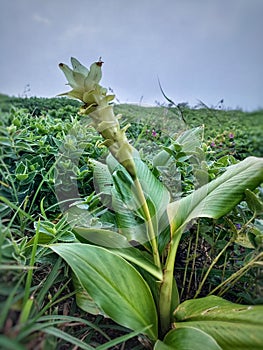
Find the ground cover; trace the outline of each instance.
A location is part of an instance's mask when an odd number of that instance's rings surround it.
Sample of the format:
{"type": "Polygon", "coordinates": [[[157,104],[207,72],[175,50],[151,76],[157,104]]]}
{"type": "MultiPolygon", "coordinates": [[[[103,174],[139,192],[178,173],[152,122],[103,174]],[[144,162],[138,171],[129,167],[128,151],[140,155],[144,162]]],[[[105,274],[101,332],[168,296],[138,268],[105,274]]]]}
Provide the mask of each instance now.
{"type": "MultiPolygon", "coordinates": [[[[30,349],[70,349],[74,346],[82,348],[97,346],[122,336],[116,349],[142,349],[147,347],[144,337],[133,334],[100,315],[95,316],[82,310],[76,302],[70,271],[64,261],[46,247],[45,243],[74,242],[76,237],[68,219],[61,214],[73,207],[79,219],[79,211],[86,213],[82,220],[88,220],[95,226],[112,228],[112,213],[97,194],[98,190],[93,180],[94,161],[104,161],[108,153],[107,148],[99,146],[103,140],[90,124],[90,120],[77,115],[79,104],[69,99],[11,99],[4,97],[0,121],[0,160],[1,164],[0,193],[1,234],[0,239],[0,294],[1,308],[0,325],[1,329],[0,342],[3,348],[30,349]],[[42,246],[36,246],[36,234],[42,246]]],[[[203,108],[195,109],[186,108],[146,107],[131,105],[115,105],[115,112],[123,114],[120,124],[132,124],[127,131],[128,137],[152,172],[169,190],[173,199],[182,198],[225,171],[227,166],[236,164],[250,155],[262,157],[263,111],[250,113],[203,108]],[[196,157],[190,157],[183,139],[179,143],[182,132],[196,128],[191,134],[196,157]],[[163,150],[173,158],[168,167],[160,163],[157,155],[163,150]]],[[[259,187],[228,214],[217,220],[204,218],[198,219],[185,231],[177,256],[175,273],[182,301],[212,293],[234,302],[257,305],[263,304],[262,257],[263,231],[262,209],[258,203],[262,200],[263,190],[259,187]]],[[[115,344],[111,343],[104,348],[114,348],[115,344]]]]}

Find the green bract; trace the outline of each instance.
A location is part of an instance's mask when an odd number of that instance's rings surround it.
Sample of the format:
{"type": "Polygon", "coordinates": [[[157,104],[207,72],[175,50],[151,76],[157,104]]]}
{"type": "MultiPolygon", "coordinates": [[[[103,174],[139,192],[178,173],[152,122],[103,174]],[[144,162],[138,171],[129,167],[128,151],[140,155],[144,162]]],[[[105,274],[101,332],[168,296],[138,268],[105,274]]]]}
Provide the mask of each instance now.
{"type": "Polygon", "coordinates": [[[61,94],[76,98],[86,103],[97,103],[96,97],[100,95],[106,95],[107,90],[98,85],[102,77],[101,68],[103,62],[100,60],[92,64],[89,70],[84,66],[75,58],[71,58],[71,61],[73,69],[69,68],[66,64],[60,63],[59,66],[65,75],[68,81],[68,85],[72,86],[72,91],[61,94]],[[93,99],[90,97],[93,96],[93,99]]]}
{"type": "Polygon", "coordinates": [[[72,90],[68,92],[61,94],[81,100],[84,104],[81,108],[80,113],[84,115],[88,115],[92,118],[94,127],[105,139],[103,145],[107,146],[115,158],[126,168],[130,175],[134,178],[136,177],[136,171],[132,156],[133,150],[127,139],[125,132],[127,127],[121,130],[118,119],[122,116],[120,115],[115,116],[112,105],[108,103],[113,100],[115,96],[113,95],[107,95],[107,90],[99,85],[102,75],[101,68],[103,63],[101,59],[91,65],[89,70],[84,66],[75,58],[71,58],[71,61],[73,69],[69,68],[66,64],[60,62],[59,66],[65,75],[72,90]]]}

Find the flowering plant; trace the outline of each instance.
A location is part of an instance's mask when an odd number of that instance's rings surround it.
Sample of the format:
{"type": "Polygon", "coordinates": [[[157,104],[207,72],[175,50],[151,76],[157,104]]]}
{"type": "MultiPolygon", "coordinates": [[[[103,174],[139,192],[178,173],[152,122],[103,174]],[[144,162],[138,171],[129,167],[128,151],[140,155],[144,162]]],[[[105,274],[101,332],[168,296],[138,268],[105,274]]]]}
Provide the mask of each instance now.
{"type": "MultiPolygon", "coordinates": [[[[77,225],[74,229],[79,241],[72,243],[60,243],[49,246],[52,250],[61,256],[70,266],[74,274],[75,284],[78,290],[79,304],[88,312],[105,314],[124,326],[146,335],[152,347],[156,350],[181,349],[229,350],[236,349],[259,349],[263,348],[262,317],[263,306],[246,306],[233,303],[214,295],[180,302],[178,289],[174,274],[176,253],[183,233],[189,223],[195,218],[204,217],[216,219],[226,214],[240,202],[248,189],[253,190],[263,181],[263,158],[250,157],[239,163],[228,167],[224,174],[177,201],[171,202],[169,191],[151,172],[127,140],[126,131],[128,126],[121,129],[118,121],[121,116],[115,116],[112,105],[113,95],[107,95],[107,90],[99,85],[101,77],[101,60],[92,64],[89,70],[80,64],[76,59],[72,59],[73,70],[63,63],[59,65],[73,90],[64,94],[79,99],[84,103],[80,112],[91,117],[95,128],[104,138],[103,144],[108,147],[110,153],[105,164],[97,162],[94,171],[94,180],[97,184],[101,194],[107,195],[107,200],[115,212],[116,226],[113,230],[77,225]],[[86,298],[88,302],[82,302],[86,298]]],[[[160,164],[169,164],[172,150],[161,151],[155,161],[160,164]]],[[[181,138],[191,138],[195,132],[188,130],[181,138]]]]}

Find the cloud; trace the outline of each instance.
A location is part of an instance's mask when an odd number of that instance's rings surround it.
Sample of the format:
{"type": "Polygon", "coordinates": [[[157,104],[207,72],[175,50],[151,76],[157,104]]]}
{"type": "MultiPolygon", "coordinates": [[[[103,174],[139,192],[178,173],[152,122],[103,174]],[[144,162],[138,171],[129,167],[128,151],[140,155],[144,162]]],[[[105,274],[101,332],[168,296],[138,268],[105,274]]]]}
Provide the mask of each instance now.
{"type": "Polygon", "coordinates": [[[73,42],[78,42],[86,40],[90,40],[89,41],[90,46],[92,42],[96,41],[100,34],[101,30],[100,28],[95,26],[83,24],[77,24],[71,23],[65,29],[60,31],[60,34],[58,38],[60,40],[68,43],[69,44],[73,42]]]}
{"type": "Polygon", "coordinates": [[[78,25],[73,25],[67,28],[63,34],[63,39],[67,40],[68,39],[74,39],[78,37],[79,35],[83,35],[87,30],[86,26],[81,24],[76,24],[78,25]]]}
{"type": "Polygon", "coordinates": [[[36,22],[41,23],[45,25],[50,25],[51,23],[51,21],[47,18],[40,15],[36,13],[34,13],[33,16],[33,20],[36,22]]]}

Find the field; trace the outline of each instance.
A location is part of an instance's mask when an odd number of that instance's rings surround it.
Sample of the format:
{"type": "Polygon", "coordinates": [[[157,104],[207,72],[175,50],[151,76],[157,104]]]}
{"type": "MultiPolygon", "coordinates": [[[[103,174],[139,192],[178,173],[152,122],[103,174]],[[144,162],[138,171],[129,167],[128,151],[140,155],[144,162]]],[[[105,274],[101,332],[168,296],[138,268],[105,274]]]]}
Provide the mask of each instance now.
{"type": "MultiPolygon", "coordinates": [[[[116,223],[106,187],[101,188],[101,178],[96,182],[93,175],[100,163],[104,164],[109,153],[108,149],[88,118],[78,115],[80,103],[66,98],[47,99],[35,98],[12,98],[2,95],[0,101],[0,218],[0,349],[49,349],[141,349],[146,349],[150,346],[145,337],[96,312],[91,310],[94,305],[87,295],[81,293],[82,289],[65,260],[50,248],[50,244],[82,242],[72,223],[77,222],[96,229],[113,229],[116,223]]],[[[172,200],[178,200],[192,194],[196,189],[209,183],[225,172],[228,166],[237,164],[250,156],[263,157],[263,111],[245,112],[238,110],[211,109],[201,104],[199,108],[165,106],[147,107],[135,105],[115,104],[114,112],[121,115],[120,126],[131,125],[127,130],[128,141],[137,149],[141,158],[156,180],[160,181],[169,192],[172,200]],[[172,158],[168,165],[162,161],[164,153],[172,158]]],[[[213,294],[235,303],[254,305],[263,305],[263,254],[263,189],[262,184],[251,191],[226,214],[217,219],[202,217],[190,221],[184,231],[176,256],[174,272],[181,302],[213,294]]],[[[158,244],[161,252],[168,239],[166,232],[158,244]]],[[[121,192],[125,198],[128,192],[121,192]]]]}

